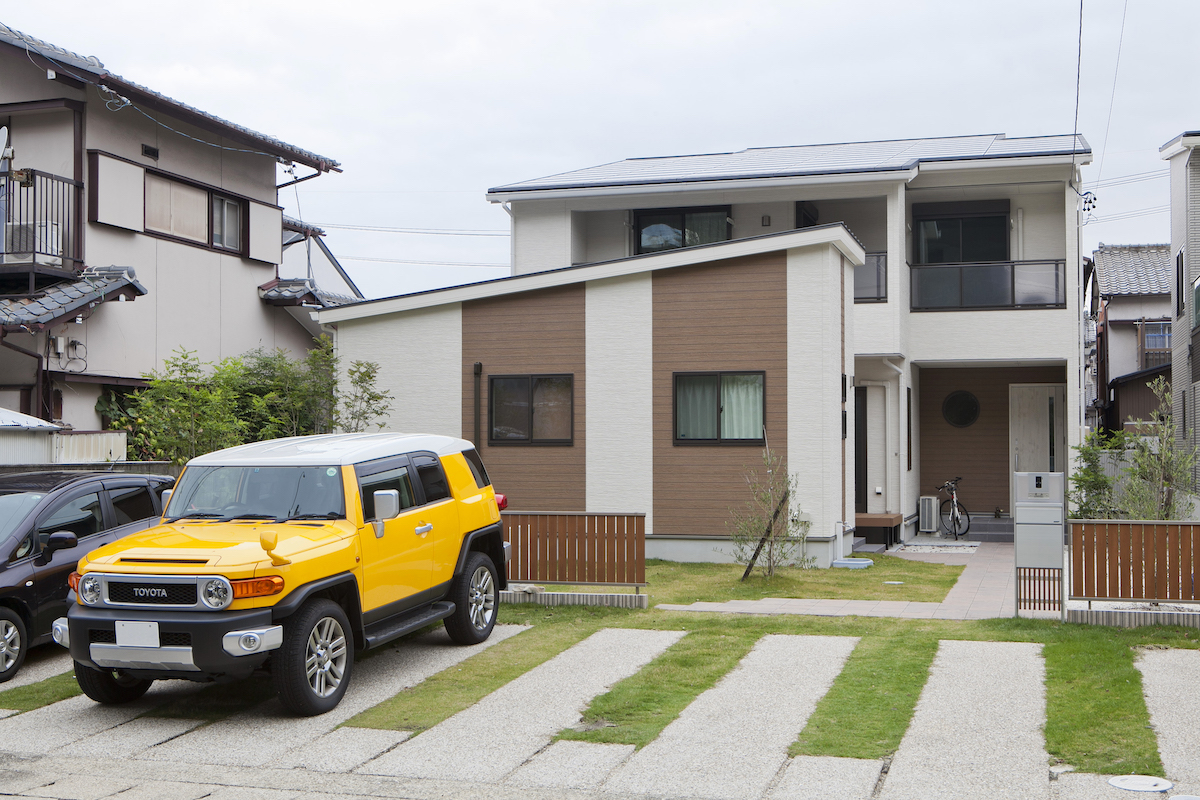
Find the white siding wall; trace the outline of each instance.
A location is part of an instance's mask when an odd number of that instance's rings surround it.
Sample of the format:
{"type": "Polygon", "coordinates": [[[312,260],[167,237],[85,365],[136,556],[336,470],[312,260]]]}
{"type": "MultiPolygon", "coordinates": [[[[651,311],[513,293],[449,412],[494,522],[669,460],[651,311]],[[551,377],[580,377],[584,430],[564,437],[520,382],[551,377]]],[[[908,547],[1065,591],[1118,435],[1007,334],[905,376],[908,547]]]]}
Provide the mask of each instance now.
{"type": "Polygon", "coordinates": [[[455,303],[432,308],[338,323],[337,350],[344,369],[353,360],[373,361],[380,365],[376,387],[392,392],[393,406],[384,428],[391,431],[438,434],[461,437],[463,432],[462,401],[463,386],[462,363],[462,304],[455,303]]]}
{"type": "Polygon", "coordinates": [[[768,203],[740,203],[732,205],[730,214],[734,222],[732,235],[734,239],[746,238],[794,229],[794,202],[770,202],[768,203]],[[761,223],[764,216],[770,217],[770,223],[767,227],[761,223]]]}
{"type": "Polygon", "coordinates": [[[629,213],[623,210],[616,211],[578,212],[576,216],[581,223],[585,242],[583,261],[587,264],[618,259],[631,255],[630,240],[631,234],[628,225],[629,213]]]}
{"type": "Polygon", "coordinates": [[[512,205],[512,229],[514,252],[513,274],[523,274],[570,266],[572,259],[571,212],[556,204],[530,203],[512,205]]]}
{"type": "MultiPolygon", "coordinates": [[[[851,313],[853,269],[832,246],[789,251],[787,265],[788,464],[800,483],[798,505],[811,521],[809,553],[823,566],[842,555],[842,529],[837,523],[853,519],[854,430],[848,425],[847,438],[842,440],[842,410],[840,386],[844,357],[847,373],[853,369],[853,326],[846,325],[844,352],[842,348],[842,315],[851,313]],[[845,282],[846,305],[841,305],[843,275],[845,282]]],[[[847,410],[852,412],[853,404],[847,401],[847,410]]]]}
{"type": "Polygon", "coordinates": [[[859,229],[863,230],[868,239],[863,242],[867,252],[886,252],[888,261],[887,288],[888,299],[886,303],[863,303],[854,305],[853,322],[857,353],[904,353],[906,343],[901,320],[907,317],[909,287],[905,251],[906,242],[904,184],[898,183],[891,187],[886,197],[879,204],[884,207],[880,210],[873,204],[867,205],[865,212],[856,211],[856,207],[844,201],[823,203],[822,208],[828,207],[832,213],[853,217],[848,222],[851,230],[862,239],[859,229]],[[882,220],[878,219],[880,212],[886,217],[882,220]]]}
{"type": "Polygon", "coordinates": [[[587,283],[585,308],[587,397],[586,508],[588,512],[641,511],[647,513],[646,532],[652,534],[653,482],[653,428],[652,275],[642,274],[587,283]]]}

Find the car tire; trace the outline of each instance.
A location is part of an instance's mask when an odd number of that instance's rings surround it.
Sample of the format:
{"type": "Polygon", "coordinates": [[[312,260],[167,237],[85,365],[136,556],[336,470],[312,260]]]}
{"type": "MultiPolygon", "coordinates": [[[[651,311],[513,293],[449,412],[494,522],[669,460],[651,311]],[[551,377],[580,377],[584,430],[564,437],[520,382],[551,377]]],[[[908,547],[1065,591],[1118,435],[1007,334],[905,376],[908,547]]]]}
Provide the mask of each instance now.
{"type": "Polygon", "coordinates": [[[16,674],[23,664],[28,647],[27,629],[20,615],[11,608],[0,606],[0,683],[8,681],[16,674]]]}
{"type": "Polygon", "coordinates": [[[97,670],[75,661],[74,668],[76,680],[84,694],[98,703],[111,705],[131,702],[143,696],[153,684],[152,680],[134,678],[112,670],[97,670]]]}
{"type": "Polygon", "coordinates": [[[339,605],[328,599],[316,599],[306,602],[295,614],[283,621],[284,639],[282,646],[271,657],[272,680],[282,705],[291,713],[302,716],[313,716],[325,713],[336,707],[346,692],[351,676],[354,660],[354,639],[346,613],[339,605]]]}
{"type": "Polygon", "coordinates": [[[489,556],[479,551],[472,551],[468,556],[461,573],[455,578],[448,599],[455,603],[455,610],[444,622],[445,628],[451,640],[458,644],[468,645],[480,643],[488,638],[495,624],[498,597],[497,588],[498,584],[496,569],[489,556]]]}

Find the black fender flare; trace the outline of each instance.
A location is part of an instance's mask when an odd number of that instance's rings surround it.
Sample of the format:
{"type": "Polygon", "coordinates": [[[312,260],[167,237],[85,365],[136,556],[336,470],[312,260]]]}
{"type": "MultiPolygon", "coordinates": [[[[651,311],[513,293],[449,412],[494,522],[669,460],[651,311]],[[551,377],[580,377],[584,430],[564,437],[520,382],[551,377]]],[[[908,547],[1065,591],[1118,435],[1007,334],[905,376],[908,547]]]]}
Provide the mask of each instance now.
{"type": "Polygon", "coordinates": [[[281,602],[272,607],[272,621],[278,622],[296,612],[300,606],[316,593],[340,586],[347,585],[354,600],[354,608],[348,609],[347,613],[353,622],[357,620],[361,625],[361,611],[359,607],[359,593],[356,577],[351,573],[347,572],[314,581],[303,585],[294,590],[281,602]]]}
{"type": "Polygon", "coordinates": [[[498,588],[502,590],[507,588],[507,572],[504,554],[503,525],[499,521],[469,533],[464,536],[454,573],[455,578],[462,574],[468,554],[473,550],[477,550],[486,554],[491,558],[497,570],[498,588]]]}

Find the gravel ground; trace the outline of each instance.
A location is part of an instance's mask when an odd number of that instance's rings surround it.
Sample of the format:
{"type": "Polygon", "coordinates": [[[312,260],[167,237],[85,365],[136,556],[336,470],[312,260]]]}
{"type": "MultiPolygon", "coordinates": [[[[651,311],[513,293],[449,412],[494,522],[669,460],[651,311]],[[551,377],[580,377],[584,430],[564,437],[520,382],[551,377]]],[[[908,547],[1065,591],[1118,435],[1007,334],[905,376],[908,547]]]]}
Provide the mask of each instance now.
{"type": "Polygon", "coordinates": [[[859,639],[848,637],[769,635],[762,638],[742,661],[713,687],[700,695],[653,741],[617,770],[604,785],[605,790],[673,797],[738,798],[762,796],[786,762],[787,750],[841,669],[859,639]]]}
{"type": "Polygon", "coordinates": [[[894,758],[880,796],[884,800],[993,800],[1049,797],[1048,759],[1042,729],[1045,719],[1044,664],[1039,643],[942,641],[909,727],[894,758]]]}
{"type": "Polygon", "coordinates": [[[1158,737],[1160,755],[1168,779],[1193,785],[1200,784],[1200,665],[1200,650],[1167,650],[1147,649],[1142,651],[1136,665],[1143,675],[1143,690],[1153,727],[1158,737]]]}
{"type": "Polygon", "coordinates": [[[657,631],[626,629],[604,629],[500,688],[472,706],[361,767],[357,772],[448,780],[498,783],[546,746],[559,730],[577,723],[588,702],[616,682],[631,675],[684,636],[684,631],[657,631]]]}

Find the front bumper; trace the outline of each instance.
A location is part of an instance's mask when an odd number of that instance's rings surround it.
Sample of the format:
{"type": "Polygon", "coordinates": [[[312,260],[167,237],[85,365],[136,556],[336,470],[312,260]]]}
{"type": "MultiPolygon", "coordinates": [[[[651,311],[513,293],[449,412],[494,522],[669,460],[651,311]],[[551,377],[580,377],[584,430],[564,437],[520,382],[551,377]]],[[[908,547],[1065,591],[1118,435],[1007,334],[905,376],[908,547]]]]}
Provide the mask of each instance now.
{"type": "Polygon", "coordinates": [[[70,607],[67,618],[56,621],[54,628],[55,640],[68,647],[74,661],[99,669],[120,669],[141,677],[176,677],[206,679],[246,677],[265,662],[271,651],[283,643],[283,627],[272,623],[270,608],[239,611],[204,612],[92,608],[77,605],[70,607]]]}

